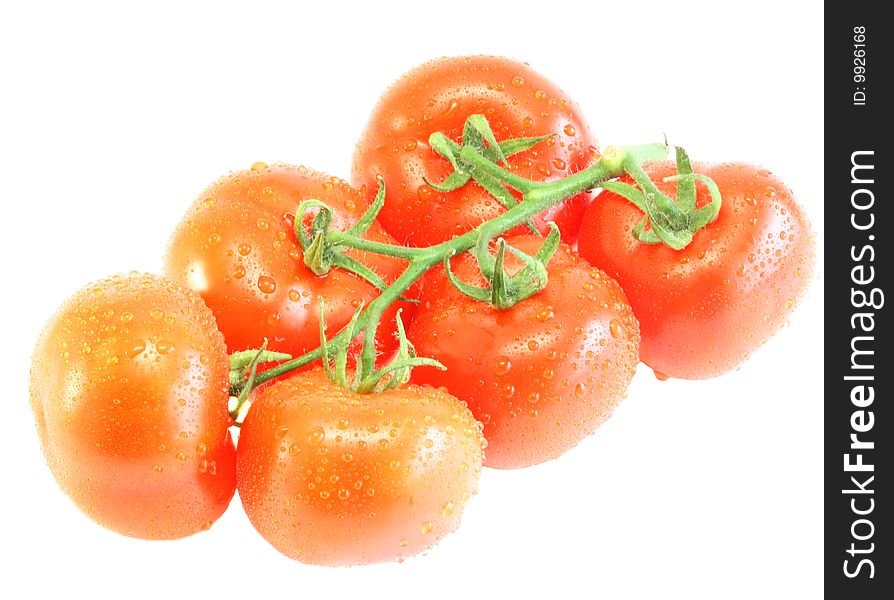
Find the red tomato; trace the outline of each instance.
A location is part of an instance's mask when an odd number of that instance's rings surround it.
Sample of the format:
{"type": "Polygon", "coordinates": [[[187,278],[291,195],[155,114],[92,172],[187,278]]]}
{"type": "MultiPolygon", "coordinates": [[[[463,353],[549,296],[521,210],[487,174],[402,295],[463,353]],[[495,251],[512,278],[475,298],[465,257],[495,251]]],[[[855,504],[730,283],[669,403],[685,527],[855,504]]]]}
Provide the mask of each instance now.
{"type": "MultiPolygon", "coordinates": [[[[300,167],[258,165],[247,171],[234,173],[211,186],[194,203],[174,232],[167,251],[164,272],[171,277],[185,281],[194,291],[199,292],[213,312],[230,351],[259,348],[267,337],[269,349],[299,356],[319,346],[319,298],[325,298],[326,322],[332,332],[345,326],[361,302],[368,303],[380,293],[375,286],[350,272],[335,268],[326,275],[318,276],[305,266],[302,251],[294,233],[294,214],[303,200],[318,199],[334,209],[333,228],[344,230],[357,221],[368,205],[364,197],[344,181],[300,167]]],[[[388,257],[351,251],[350,255],[368,266],[387,282],[393,281],[403,269],[402,261],[388,257]]],[[[384,315],[377,343],[384,352],[395,348],[393,317],[398,306],[403,305],[405,321],[411,318],[413,307],[407,303],[395,303],[384,315]]],[[[369,239],[390,243],[395,242],[374,222],[366,234],[369,239]]]]}
{"type": "Polygon", "coordinates": [[[223,338],[202,299],[162,277],[132,274],[103,280],[87,286],[63,304],[42,333],[34,353],[31,374],[31,403],[44,453],[60,487],[86,515],[103,526],[129,536],[150,539],[177,539],[208,528],[226,509],[235,491],[235,450],[227,429],[231,424],[227,411],[229,365],[223,338]]]}
{"type": "MultiPolygon", "coordinates": [[[[608,417],[619,400],[624,397],[638,361],[638,324],[619,286],[606,275],[577,257],[567,246],[561,245],[548,265],[549,281],[545,289],[504,312],[460,294],[447,282],[443,269],[430,274],[422,294],[423,307],[407,332],[419,355],[434,358],[447,367],[446,372],[423,366],[413,370],[412,381],[443,387],[466,403],[483,426],[488,444],[485,465],[500,468],[519,468],[553,459],[578,443],[608,417]]],[[[484,283],[472,256],[465,254],[453,261],[452,269],[461,280],[478,285],[484,283]]],[[[511,237],[507,243],[533,256],[543,240],[532,236],[511,237]]],[[[507,253],[508,273],[518,272],[521,262],[507,253]]]]}
{"type": "MultiPolygon", "coordinates": [[[[465,121],[471,114],[483,114],[489,121],[497,140],[558,134],[557,136],[509,159],[513,173],[535,181],[552,181],[581,170],[598,156],[594,140],[578,106],[551,82],[525,64],[503,58],[484,56],[446,58],[429,62],[410,71],[388,89],[379,101],[357,146],[354,158],[353,182],[375,190],[377,174],[383,176],[388,185],[385,206],[379,217],[384,228],[398,240],[412,246],[432,245],[468,231],[506,210],[473,180],[457,190],[446,193],[437,192],[423,181],[441,182],[453,169],[452,165],[428,146],[429,135],[440,132],[459,142],[465,121]]],[[[582,193],[538,217],[534,223],[544,232],[550,219],[558,224],[566,241],[573,242],[583,211],[591,198],[590,193],[582,193]]],[[[522,233],[528,230],[521,226],[514,232],[522,233]]]]}
{"type": "MultiPolygon", "coordinates": [[[[777,331],[810,282],[813,260],[812,237],[807,220],[788,188],[768,171],[742,164],[693,165],[694,172],[710,176],[718,186],[723,199],[718,219],[699,232],[685,249],[677,251],[663,245],[648,245],[635,240],[630,232],[644,215],[628,201],[613,193],[603,192],[586,212],[580,233],[579,250],[581,255],[616,279],[624,289],[639,320],[642,334],[641,360],[655,370],[658,376],[692,379],[710,378],[733,369],[777,331]]],[[[676,182],[662,183],[664,177],[676,174],[675,165],[658,163],[645,169],[663,193],[675,198],[676,182]]],[[[706,186],[697,182],[698,207],[710,201],[706,186]]]]}
{"type": "Polygon", "coordinates": [[[464,405],[444,391],[411,385],[376,394],[359,394],[331,383],[320,368],[280,380],[257,393],[241,431],[237,454],[237,474],[240,497],[249,519],[264,538],[285,555],[302,562],[334,566],[388,561],[407,557],[429,548],[458,526],[463,506],[477,490],[484,441],[478,424],[464,405]]]}

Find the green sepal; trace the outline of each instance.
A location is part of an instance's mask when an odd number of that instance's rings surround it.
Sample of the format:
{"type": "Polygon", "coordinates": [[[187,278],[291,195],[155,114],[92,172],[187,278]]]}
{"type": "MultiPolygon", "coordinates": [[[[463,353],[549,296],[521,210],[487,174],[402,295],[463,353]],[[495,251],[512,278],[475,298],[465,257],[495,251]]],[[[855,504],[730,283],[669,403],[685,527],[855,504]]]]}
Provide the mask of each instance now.
{"type": "MultiPolygon", "coordinates": [[[[509,157],[519,153],[530,149],[538,144],[556,136],[556,134],[551,134],[547,135],[534,137],[509,139],[499,143],[498,146],[504,156],[509,157]]],[[[494,162],[496,162],[488,153],[487,148],[483,155],[494,162]]]]}
{"type": "Polygon", "coordinates": [[[385,181],[381,176],[377,176],[378,186],[378,190],[373,202],[357,222],[346,231],[346,233],[357,236],[362,236],[369,228],[372,224],[384,205],[386,190],[385,181]]]}
{"type": "Polygon", "coordinates": [[[471,285],[461,281],[452,271],[450,264],[450,257],[444,259],[445,272],[449,281],[460,293],[478,301],[485,302],[489,302],[491,298],[491,293],[490,289],[471,285]]]}
{"type": "Polygon", "coordinates": [[[248,376],[240,390],[234,411],[229,414],[234,420],[238,420],[243,407],[254,388],[254,384],[258,365],[265,352],[268,341],[266,337],[260,349],[256,351],[252,360],[243,369],[248,371],[248,376]]]}
{"type": "Polygon", "coordinates": [[[426,185],[439,192],[448,193],[460,188],[464,186],[472,178],[469,174],[458,171],[454,171],[444,179],[440,184],[432,181],[425,177],[422,178],[426,185]]]}

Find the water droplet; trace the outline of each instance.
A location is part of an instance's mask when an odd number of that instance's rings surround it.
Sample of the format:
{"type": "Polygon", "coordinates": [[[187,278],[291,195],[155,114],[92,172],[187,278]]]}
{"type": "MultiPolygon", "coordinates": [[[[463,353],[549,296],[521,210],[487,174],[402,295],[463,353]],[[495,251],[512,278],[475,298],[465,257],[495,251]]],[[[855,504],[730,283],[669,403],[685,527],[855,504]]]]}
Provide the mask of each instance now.
{"type": "Polygon", "coordinates": [[[345,489],[346,488],[341,488],[338,493],[338,498],[341,500],[345,500],[349,498],[350,494],[349,490],[345,489]]]}
{"type": "Polygon", "coordinates": [[[432,188],[425,184],[421,184],[417,189],[417,193],[420,200],[425,201],[429,200],[432,195],[432,188]]]}
{"type": "Polygon", "coordinates": [[[383,451],[388,449],[390,444],[388,440],[386,439],[380,439],[377,443],[377,445],[378,449],[383,451]]]}
{"type": "Polygon", "coordinates": [[[127,357],[132,359],[135,358],[144,352],[146,346],[145,341],[140,339],[136,339],[131,341],[128,346],[125,350],[125,354],[127,357]]]}
{"type": "Polygon", "coordinates": [[[521,76],[516,76],[511,80],[511,84],[515,87],[521,87],[524,85],[525,81],[521,76]]]}
{"type": "Polygon", "coordinates": [[[242,265],[238,265],[234,270],[233,275],[236,279],[240,279],[245,276],[246,272],[245,268],[242,265]]]}
{"type": "Polygon", "coordinates": [[[433,528],[433,525],[431,521],[427,521],[423,523],[421,527],[421,531],[423,534],[427,534],[431,532],[433,528]]]}
{"type": "Polygon", "coordinates": [[[326,500],[330,497],[330,493],[328,491],[324,490],[319,492],[319,495],[321,499],[326,500]]]}
{"type": "Polygon", "coordinates": [[[152,319],[157,320],[161,320],[164,315],[163,311],[157,309],[153,309],[155,310],[150,311],[149,315],[152,319]]]}
{"type": "Polygon", "coordinates": [[[343,462],[348,463],[349,463],[353,461],[353,455],[350,453],[344,453],[343,452],[342,457],[343,462]]]}
{"type": "Polygon", "coordinates": [[[551,162],[554,168],[558,170],[563,170],[567,167],[565,161],[559,158],[554,158],[551,162]]]}
{"type": "Polygon", "coordinates": [[[324,441],[325,437],[325,432],[322,427],[317,427],[312,429],[308,435],[308,444],[312,446],[318,446],[324,441]]]}
{"type": "Polygon", "coordinates": [[[269,294],[273,293],[276,289],[276,284],[275,280],[270,277],[265,275],[261,275],[258,279],[257,286],[262,293],[269,294]]]}
{"type": "Polygon", "coordinates": [[[552,307],[548,307],[539,311],[536,316],[537,320],[541,322],[545,322],[551,319],[555,316],[552,307]]]}
{"type": "Polygon", "coordinates": [[[160,473],[163,471],[163,467],[160,465],[154,465],[153,467],[153,471],[156,473],[160,473]]]}
{"type": "Polygon", "coordinates": [[[583,398],[586,394],[586,387],[584,383],[580,382],[575,386],[574,394],[578,398],[583,398]]]}
{"type": "Polygon", "coordinates": [[[159,354],[164,355],[169,353],[174,350],[174,346],[173,342],[166,340],[159,340],[156,344],[156,349],[159,354]]]}
{"type": "Polygon", "coordinates": [[[408,540],[404,539],[400,539],[399,542],[399,546],[403,548],[408,546],[408,540]]]}
{"type": "Polygon", "coordinates": [[[568,124],[564,126],[563,130],[565,134],[571,137],[575,136],[576,134],[576,130],[574,126],[570,124],[568,124]]]}
{"type": "Polygon", "coordinates": [[[202,457],[207,453],[207,446],[203,443],[201,443],[196,446],[196,452],[197,456],[202,457]]]}
{"type": "Polygon", "coordinates": [[[252,248],[250,244],[246,243],[239,244],[237,249],[240,255],[246,256],[251,253],[252,248]]]}
{"type": "Polygon", "coordinates": [[[495,375],[500,376],[507,374],[511,369],[511,362],[509,358],[504,356],[498,356],[495,361],[493,369],[495,375]]]}
{"type": "Polygon", "coordinates": [[[269,166],[265,163],[260,161],[257,161],[251,165],[251,170],[256,172],[261,171],[267,168],[269,166]]]}
{"type": "Polygon", "coordinates": [[[617,339],[625,337],[625,331],[623,326],[621,322],[616,319],[611,320],[609,325],[610,333],[612,337],[617,339]]]}
{"type": "Polygon", "coordinates": [[[527,346],[529,350],[533,351],[537,351],[540,347],[540,343],[536,340],[532,340],[534,339],[528,341],[527,346]]]}
{"type": "Polygon", "coordinates": [[[449,501],[443,506],[441,513],[443,517],[449,517],[453,515],[455,510],[454,504],[449,501]]]}
{"type": "Polygon", "coordinates": [[[534,122],[532,118],[527,116],[522,119],[522,127],[527,129],[528,128],[532,127],[534,122]]]}
{"type": "Polygon", "coordinates": [[[336,427],[341,430],[344,430],[348,428],[350,424],[349,420],[345,418],[339,418],[336,424],[336,427]]]}
{"type": "Polygon", "coordinates": [[[132,313],[128,312],[124,312],[120,315],[120,319],[122,323],[128,323],[132,321],[134,316],[132,313]]]}
{"type": "Polygon", "coordinates": [[[535,99],[539,100],[543,100],[546,99],[547,95],[545,91],[541,90],[537,90],[534,95],[535,99]]]}

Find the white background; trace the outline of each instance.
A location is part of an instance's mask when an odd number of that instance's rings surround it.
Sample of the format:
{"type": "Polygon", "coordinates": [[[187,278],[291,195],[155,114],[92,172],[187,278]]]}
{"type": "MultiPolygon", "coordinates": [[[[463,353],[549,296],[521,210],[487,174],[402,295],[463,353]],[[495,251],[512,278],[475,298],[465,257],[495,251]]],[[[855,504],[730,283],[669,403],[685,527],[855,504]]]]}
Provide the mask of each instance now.
{"type": "Polygon", "coordinates": [[[2,201],[2,362],[4,373],[0,542],[4,597],[88,594],[92,597],[253,598],[389,597],[814,598],[822,594],[822,443],[823,15],[817,3],[555,2],[417,2],[398,7],[371,1],[359,9],[328,0],[298,8],[298,3],[189,6],[179,3],[8,2],[0,10],[0,197],[2,201]],[[641,366],[626,399],[609,422],[577,448],[550,464],[512,472],[486,471],[461,528],[428,554],[399,564],[347,569],[315,568],[286,560],[254,533],[237,500],[212,530],[178,542],[140,542],[109,533],[84,518],[58,489],[41,455],[28,404],[27,379],[31,350],[42,325],[65,298],[91,280],[132,269],[158,271],[169,233],[193,198],[220,175],[258,162],[288,161],[348,177],[353,146],[380,92],[401,73],[431,57],[491,52],[527,61],[580,102],[601,145],[660,141],[664,132],[699,160],[740,160],[762,164],[780,174],[803,203],[817,233],[820,254],[816,281],[788,326],[738,371],[708,382],[660,381],[641,366]]]}

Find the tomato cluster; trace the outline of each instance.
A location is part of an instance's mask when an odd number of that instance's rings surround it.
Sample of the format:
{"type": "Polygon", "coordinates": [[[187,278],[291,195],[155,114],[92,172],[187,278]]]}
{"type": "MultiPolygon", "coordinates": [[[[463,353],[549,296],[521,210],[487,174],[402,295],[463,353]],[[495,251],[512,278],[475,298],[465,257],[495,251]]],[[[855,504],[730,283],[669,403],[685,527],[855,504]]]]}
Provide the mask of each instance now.
{"type": "Polygon", "coordinates": [[[418,66],[388,89],[375,109],[354,154],[353,184],[303,167],[259,164],[215,182],[197,198],[173,233],[165,256],[164,276],[129,274],[91,283],[68,300],[46,326],[35,348],[31,376],[31,403],[46,459],[60,486],[89,518],[121,534],[148,539],[175,539],[206,529],[225,511],[236,490],[256,531],[286,556],[313,564],[346,565],[402,559],[429,548],[459,525],[462,509],[476,491],[482,467],[520,468],[557,458],[594,431],[625,396],[640,360],[662,377],[701,379],[729,372],[776,331],[806,288],[813,261],[810,225],[785,185],[768,172],[744,164],[692,165],[679,149],[676,164],[637,159],[636,150],[599,153],[579,107],[552,83],[523,63],[481,56],[443,59],[418,66]]]}

